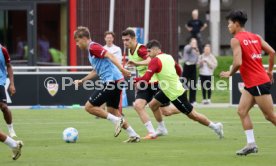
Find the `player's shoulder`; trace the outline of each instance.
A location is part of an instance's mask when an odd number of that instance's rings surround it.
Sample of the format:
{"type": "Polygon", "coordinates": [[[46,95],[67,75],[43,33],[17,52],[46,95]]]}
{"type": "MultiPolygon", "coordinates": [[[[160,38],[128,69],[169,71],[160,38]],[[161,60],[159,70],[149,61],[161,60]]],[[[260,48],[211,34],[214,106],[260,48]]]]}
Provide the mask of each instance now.
{"type": "Polygon", "coordinates": [[[91,42],[89,46],[89,49],[98,49],[100,48],[105,49],[103,48],[105,47],[100,44],[96,42],[91,42]]]}

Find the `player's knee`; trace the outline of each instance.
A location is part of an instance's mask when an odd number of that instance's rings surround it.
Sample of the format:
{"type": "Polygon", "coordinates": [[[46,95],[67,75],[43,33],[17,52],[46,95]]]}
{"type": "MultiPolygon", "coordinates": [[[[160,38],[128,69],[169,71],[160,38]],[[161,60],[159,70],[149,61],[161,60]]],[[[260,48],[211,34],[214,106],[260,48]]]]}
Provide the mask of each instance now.
{"type": "Polygon", "coordinates": [[[140,110],[144,109],[145,105],[142,103],[135,101],[133,105],[133,106],[136,111],[140,111],[140,110]]]}
{"type": "Polygon", "coordinates": [[[7,104],[3,103],[0,103],[0,109],[4,112],[8,111],[8,109],[7,104]]]}
{"type": "Polygon", "coordinates": [[[241,108],[238,108],[237,113],[241,118],[245,117],[247,114],[248,113],[241,108]]]}
{"type": "Polygon", "coordinates": [[[93,113],[93,105],[87,102],[85,105],[85,110],[89,113],[93,113]]]}

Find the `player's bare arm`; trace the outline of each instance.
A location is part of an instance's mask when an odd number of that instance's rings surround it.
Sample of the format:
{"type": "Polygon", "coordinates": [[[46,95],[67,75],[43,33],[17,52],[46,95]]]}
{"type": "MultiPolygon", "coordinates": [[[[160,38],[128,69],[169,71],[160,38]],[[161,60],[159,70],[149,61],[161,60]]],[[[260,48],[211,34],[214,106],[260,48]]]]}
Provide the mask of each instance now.
{"type": "Polygon", "coordinates": [[[8,75],[10,81],[9,90],[11,94],[11,96],[15,94],[16,92],[16,90],[14,84],[14,79],[12,65],[9,63],[5,64],[7,65],[7,69],[8,75]]]}
{"type": "Polygon", "coordinates": [[[80,85],[84,83],[85,81],[90,80],[96,77],[97,75],[96,71],[94,70],[92,70],[89,74],[80,80],[76,80],[75,79],[74,84],[79,86],[80,85]]]}
{"type": "Polygon", "coordinates": [[[129,77],[131,76],[131,72],[123,68],[122,66],[114,55],[108,52],[106,52],[105,57],[110,59],[113,64],[121,71],[124,76],[129,77]]]}
{"type": "Polygon", "coordinates": [[[267,73],[272,82],[274,81],[273,76],[273,69],[274,63],[275,51],[266,41],[262,39],[263,38],[259,36],[261,40],[262,49],[268,54],[269,54],[269,69],[268,67],[267,73]]]}
{"type": "Polygon", "coordinates": [[[231,71],[223,71],[220,73],[220,77],[223,78],[227,78],[231,76],[238,71],[242,63],[242,52],[240,44],[238,40],[234,38],[232,38],[231,41],[231,47],[233,51],[233,62],[232,66],[231,71]]]}

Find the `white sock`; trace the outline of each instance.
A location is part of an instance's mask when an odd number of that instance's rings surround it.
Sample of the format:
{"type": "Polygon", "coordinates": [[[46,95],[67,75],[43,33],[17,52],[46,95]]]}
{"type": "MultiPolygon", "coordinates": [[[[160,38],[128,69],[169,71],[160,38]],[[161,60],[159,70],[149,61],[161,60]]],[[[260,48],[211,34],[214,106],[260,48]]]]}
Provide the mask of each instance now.
{"type": "Polygon", "coordinates": [[[13,124],[11,123],[12,124],[7,124],[8,129],[9,131],[13,130],[13,124]]]}
{"type": "Polygon", "coordinates": [[[162,122],[158,122],[158,128],[163,129],[167,128],[165,126],[165,125],[164,121],[160,121],[162,122]]]}
{"type": "Polygon", "coordinates": [[[155,130],[151,122],[152,121],[149,121],[144,124],[148,131],[148,133],[155,133],[155,130]]]}
{"type": "Polygon", "coordinates": [[[3,142],[11,148],[13,148],[17,147],[17,142],[13,139],[8,136],[7,136],[6,140],[3,142]]]}
{"type": "Polygon", "coordinates": [[[119,117],[117,117],[109,113],[108,112],[107,119],[107,120],[111,121],[113,124],[117,124],[116,123],[119,119],[119,117]]]}
{"type": "Polygon", "coordinates": [[[210,122],[209,126],[207,126],[214,130],[217,128],[216,124],[212,122],[210,122]]]}
{"type": "Polygon", "coordinates": [[[248,144],[251,143],[255,143],[255,141],[253,129],[249,130],[245,130],[246,138],[247,138],[247,142],[248,144]]]}
{"type": "Polygon", "coordinates": [[[130,125],[127,129],[125,129],[129,136],[129,137],[133,137],[138,135],[130,125]]]}

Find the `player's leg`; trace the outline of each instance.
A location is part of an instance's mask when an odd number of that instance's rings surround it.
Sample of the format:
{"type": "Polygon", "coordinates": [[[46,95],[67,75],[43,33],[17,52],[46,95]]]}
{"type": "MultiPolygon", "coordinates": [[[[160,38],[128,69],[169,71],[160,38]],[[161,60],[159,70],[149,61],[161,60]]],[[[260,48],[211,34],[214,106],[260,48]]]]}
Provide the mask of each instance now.
{"type": "MultiPolygon", "coordinates": [[[[107,107],[107,111],[112,114],[116,116],[116,117],[120,117],[122,116],[120,112],[119,113],[119,108],[121,93],[122,92],[120,88],[117,85],[114,90],[110,90],[109,96],[110,99],[106,102],[107,107]]],[[[140,137],[128,123],[125,119],[123,119],[123,123],[119,125],[121,125],[120,130],[117,131],[117,135],[114,135],[115,137],[118,136],[121,130],[121,128],[125,129],[129,136],[129,139],[125,142],[130,142],[130,143],[134,142],[138,142],[140,141],[140,137]]],[[[119,124],[115,124],[116,127],[119,124]]]]}
{"type": "Polygon", "coordinates": [[[276,126],[276,112],[274,112],[273,106],[273,102],[270,90],[271,88],[271,84],[270,82],[261,85],[257,87],[259,91],[261,94],[260,96],[255,96],[255,101],[259,107],[262,111],[266,119],[276,126]]]}
{"type": "MultiPolygon", "coordinates": [[[[168,134],[168,131],[165,125],[165,121],[164,123],[162,115],[162,110],[166,110],[166,108],[162,108],[167,106],[170,104],[169,99],[167,103],[162,103],[162,104],[159,108],[158,110],[154,111],[153,112],[153,113],[158,125],[156,131],[156,135],[159,136],[163,136],[168,134]]],[[[159,102],[157,101],[151,101],[154,100],[153,99],[157,94],[158,93],[160,92],[159,85],[157,84],[151,84],[151,85],[150,89],[148,89],[150,100],[149,102],[153,102],[150,104],[154,104],[154,102],[159,102]]],[[[167,108],[168,109],[170,107],[167,107],[167,108]]]]}
{"type": "Polygon", "coordinates": [[[16,141],[10,137],[6,135],[2,132],[0,130],[0,141],[2,142],[11,148],[13,154],[12,157],[13,160],[17,160],[21,155],[21,149],[23,146],[23,142],[21,141],[16,141]]]}
{"type": "Polygon", "coordinates": [[[98,90],[94,90],[91,96],[85,105],[85,110],[89,113],[98,117],[109,120],[110,121],[114,124],[115,124],[115,132],[114,136],[118,136],[118,133],[120,133],[121,128],[123,124],[123,118],[122,118],[115,116],[112,114],[105,111],[101,107],[101,105],[111,99],[110,94],[114,93],[111,91],[113,90],[107,90],[107,89],[109,85],[104,85],[104,89],[98,90]]]}
{"type": "Polygon", "coordinates": [[[174,105],[170,103],[168,106],[160,107],[160,112],[161,110],[162,115],[166,116],[170,116],[175,114],[179,114],[180,112],[174,105]]]}
{"type": "MultiPolygon", "coordinates": [[[[166,110],[161,106],[167,106],[169,108],[170,101],[160,89],[155,95],[153,99],[150,101],[149,106],[151,109],[156,119],[160,118],[158,117],[161,116],[162,116],[160,110],[166,110]]],[[[162,121],[158,123],[158,126],[156,130],[156,136],[161,136],[166,135],[168,134],[168,130],[167,130],[163,121],[162,121]]]]}
{"type": "MultiPolygon", "coordinates": [[[[126,120],[124,116],[124,119],[122,127],[127,133],[129,137],[128,139],[123,142],[128,143],[135,143],[140,142],[140,137],[135,131],[129,124],[127,120],[126,120]]],[[[114,108],[110,106],[108,106],[107,109],[108,112],[116,116],[120,117],[121,115],[119,110],[117,109],[119,108],[114,108]]]]}
{"type": "Polygon", "coordinates": [[[12,137],[16,137],[16,134],[13,128],[12,118],[12,114],[7,105],[6,100],[7,102],[5,88],[4,86],[0,86],[0,109],[2,110],[4,118],[8,128],[9,134],[12,137]]]}
{"type": "Polygon", "coordinates": [[[254,96],[247,91],[248,90],[243,90],[242,93],[239,104],[237,113],[238,113],[247,139],[247,145],[243,148],[237,151],[236,154],[239,155],[246,155],[253,152],[257,152],[257,147],[255,141],[253,130],[253,126],[249,113],[250,109],[254,106],[255,103],[254,96]]]}
{"type": "MultiPolygon", "coordinates": [[[[149,135],[150,134],[155,135],[155,130],[147,112],[146,111],[145,107],[148,102],[149,100],[150,102],[148,89],[138,89],[136,95],[136,99],[133,105],[136,111],[142,122],[146,128],[149,135]]],[[[138,84],[142,87],[143,85],[138,84]]]]}
{"type": "Polygon", "coordinates": [[[266,119],[276,126],[276,112],[274,112],[272,96],[270,95],[264,95],[260,96],[256,96],[255,99],[256,102],[259,107],[262,111],[266,119]]]}
{"type": "Polygon", "coordinates": [[[215,123],[209,120],[205,115],[198,113],[188,101],[185,94],[187,92],[185,92],[175,100],[171,102],[181,111],[181,112],[185,114],[191,119],[198,122],[203,125],[210,127],[211,129],[215,131],[215,133],[220,137],[218,138],[223,138],[223,127],[222,123],[218,122],[219,123],[215,123]]]}

